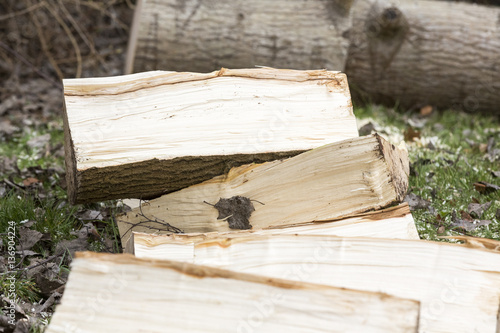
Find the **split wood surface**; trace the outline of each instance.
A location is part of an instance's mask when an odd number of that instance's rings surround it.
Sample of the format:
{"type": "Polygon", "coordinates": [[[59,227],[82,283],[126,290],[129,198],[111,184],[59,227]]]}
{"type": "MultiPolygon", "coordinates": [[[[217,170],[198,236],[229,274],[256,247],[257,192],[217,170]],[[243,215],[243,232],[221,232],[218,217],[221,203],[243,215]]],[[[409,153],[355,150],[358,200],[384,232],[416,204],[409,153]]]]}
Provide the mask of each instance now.
{"type": "Polygon", "coordinates": [[[160,71],[113,77],[64,80],[65,119],[65,143],[68,195],[72,203],[92,202],[120,198],[138,198],[147,199],[184,188],[225,173],[233,166],[288,157],[330,143],[358,136],[350,95],[345,75],[340,72],[279,70],[267,68],[230,70],[226,69],[206,74],[167,72],[160,71]]]}
{"type": "Polygon", "coordinates": [[[67,332],[75,330],[79,332],[231,332],[334,332],[413,333],[417,329],[420,304],[416,301],[398,298],[381,293],[365,292],[300,282],[277,279],[176,262],[144,260],[128,255],[116,255],[89,253],[80,253],[72,263],[72,268],[63,298],[48,327],[47,333],[67,332]]]}
{"type": "Polygon", "coordinates": [[[246,230],[221,233],[216,232],[200,234],[172,234],[162,235],[134,232],[133,233],[124,250],[143,258],[178,260],[182,257],[191,259],[194,253],[195,244],[226,235],[233,237],[246,237],[250,235],[296,234],[305,235],[331,235],[349,237],[365,237],[411,239],[420,239],[407,203],[403,203],[397,206],[367,213],[358,216],[327,222],[308,223],[277,228],[270,228],[259,230],[246,230]]]}
{"type": "Polygon", "coordinates": [[[218,210],[213,206],[222,198],[231,198],[235,196],[242,196],[252,200],[254,209],[248,221],[252,229],[292,225],[300,223],[327,221],[351,216],[371,210],[380,209],[403,200],[408,187],[409,164],[407,150],[395,147],[376,134],[370,136],[355,138],[323,146],[286,160],[281,160],[259,164],[246,165],[231,169],[229,173],[150,201],[127,213],[116,217],[123,245],[127,244],[131,231],[153,233],[168,233],[173,231],[167,227],[167,223],[185,233],[225,232],[231,230],[227,219],[221,219],[218,210]]]}
{"type": "MultiPolygon", "coordinates": [[[[224,235],[219,238],[212,238],[205,241],[196,242],[190,258],[184,252],[177,260],[277,278],[282,278],[362,290],[382,292],[404,298],[419,300],[421,305],[419,333],[441,332],[457,333],[484,332],[497,333],[500,306],[500,252],[455,244],[413,240],[362,238],[341,238],[332,236],[286,235],[235,237],[224,235]]],[[[147,255],[146,251],[136,248],[136,256],[147,255]]]]}

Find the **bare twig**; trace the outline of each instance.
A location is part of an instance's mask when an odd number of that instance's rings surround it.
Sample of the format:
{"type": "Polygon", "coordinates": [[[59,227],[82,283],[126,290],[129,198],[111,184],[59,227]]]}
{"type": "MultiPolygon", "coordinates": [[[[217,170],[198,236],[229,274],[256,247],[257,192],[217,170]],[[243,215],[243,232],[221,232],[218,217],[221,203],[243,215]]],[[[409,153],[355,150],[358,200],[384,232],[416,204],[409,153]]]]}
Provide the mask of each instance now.
{"type": "MultiPolygon", "coordinates": [[[[110,18],[119,25],[122,30],[128,31],[130,27],[126,24],[117,19],[107,8],[103,8],[103,4],[99,2],[95,1],[96,2],[87,1],[85,1],[81,3],[83,5],[99,11],[105,16],[106,16],[110,18]]],[[[113,5],[112,4],[107,6],[109,7],[113,5]]]]}
{"type": "Polygon", "coordinates": [[[165,221],[157,218],[153,216],[154,219],[149,218],[143,213],[142,208],[142,204],[141,201],[139,206],[140,212],[138,215],[144,218],[144,221],[140,221],[136,223],[121,220],[119,221],[130,225],[130,227],[125,231],[124,235],[128,234],[133,228],[140,225],[147,229],[158,231],[165,231],[175,233],[182,233],[184,232],[180,229],[171,225],[165,221]],[[155,223],[163,226],[160,228],[147,225],[143,225],[146,223],[155,223]]]}
{"type": "Polygon", "coordinates": [[[88,46],[90,51],[93,56],[97,57],[98,60],[104,68],[108,67],[102,56],[99,54],[95,48],[94,43],[90,41],[86,33],[84,33],[80,26],[73,17],[68,11],[64,4],[64,0],[58,0],[59,4],[59,7],[66,17],[71,23],[74,28],[77,32],[86,45],[88,46]]]}
{"type": "MultiPolygon", "coordinates": [[[[45,260],[42,261],[34,265],[28,267],[22,268],[18,268],[6,271],[7,272],[1,273],[0,272],[0,276],[3,275],[9,274],[13,272],[26,271],[27,271],[45,264],[53,260],[58,257],[60,256],[58,255],[54,255],[52,256],[51,256],[45,260]]],[[[17,268],[17,265],[16,266],[17,268]]]]}
{"type": "Polygon", "coordinates": [[[68,37],[72,45],[76,55],[77,61],[76,77],[78,78],[81,77],[82,71],[82,63],[81,52],[77,42],[67,24],[64,22],[50,3],[47,3],[45,7],[52,15],[63,29],[68,37]]]}
{"type": "Polygon", "coordinates": [[[125,1],[127,5],[130,9],[135,10],[136,6],[137,5],[133,4],[131,0],[125,0],[125,1]]]}
{"type": "Polygon", "coordinates": [[[29,7],[19,11],[0,16],[0,21],[1,21],[13,18],[17,16],[23,15],[31,12],[32,11],[37,9],[45,5],[45,0],[30,6],[29,7]]]}
{"type": "Polygon", "coordinates": [[[56,298],[61,298],[62,296],[61,294],[57,292],[53,292],[50,297],[46,300],[40,309],[40,312],[43,312],[48,310],[51,306],[55,304],[56,298]]]}
{"type": "MultiPolygon", "coordinates": [[[[48,47],[47,42],[43,33],[43,29],[37,16],[32,12],[30,12],[31,19],[34,24],[36,28],[38,37],[44,53],[48,59],[60,80],[61,80],[65,77],[64,76],[62,72],[58,66],[48,47]]],[[[28,1],[31,5],[31,0],[27,0],[28,1]]],[[[47,8],[47,6],[44,7],[47,8]]]]}
{"type": "Polygon", "coordinates": [[[0,42],[0,47],[1,47],[7,52],[11,54],[16,58],[26,65],[32,68],[34,72],[35,72],[41,77],[56,87],[62,89],[62,84],[53,80],[53,79],[41,71],[24,57],[16,51],[12,49],[7,45],[1,41],[0,42]]]}
{"type": "Polygon", "coordinates": [[[34,265],[24,268],[22,268],[14,270],[15,271],[25,271],[38,267],[47,263],[53,260],[58,257],[60,256],[58,255],[55,255],[51,256],[45,260],[42,261],[34,265]]]}

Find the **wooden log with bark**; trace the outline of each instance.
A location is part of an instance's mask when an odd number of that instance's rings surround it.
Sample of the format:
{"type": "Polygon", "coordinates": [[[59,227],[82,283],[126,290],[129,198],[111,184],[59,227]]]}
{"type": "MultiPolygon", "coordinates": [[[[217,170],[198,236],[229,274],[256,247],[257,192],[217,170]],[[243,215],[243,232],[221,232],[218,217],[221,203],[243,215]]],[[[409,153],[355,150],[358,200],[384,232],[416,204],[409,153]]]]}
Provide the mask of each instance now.
{"type": "Polygon", "coordinates": [[[463,3],[421,0],[400,0],[395,4],[373,0],[359,0],[353,8],[353,26],[349,33],[351,42],[345,70],[355,96],[367,98],[372,101],[392,105],[396,103],[404,107],[419,107],[430,105],[442,108],[463,109],[470,112],[483,111],[499,114],[500,94],[500,29],[499,21],[500,8],[463,3]]]}
{"type": "MultiPolygon", "coordinates": [[[[421,301],[419,333],[468,333],[473,332],[496,333],[500,327],[500,252],[463,245],[429,241],[363,238],[343,238],[331,236],[297,235],[253,235],[246,237],[223,236],[195,242],[190,256],[185,253],[175,259],[172,252],[168,256],[173,260],[179,260],[242,272],[348,288],[370,291],[380,291],[396,296],[421,301]]],[[[153,252],[137,247],[135,255],[147,257],[153,252]]]]}
{"type": "Polygon", "coordinates": [[[291,225],[300,223],[326,221],[350,216],[371,210],[382,208],[402,201],[408,188],[409,161],[406,149],[399,149],[376,134],[374,135],[346,140],[320,147],[286,160],[280,160],[259,164],[246,165],[231,169],[229,173],[144,203],[130,212],[116,218],[123,244],[127,243],[131,231],[168,233],[174,231],[189,233],[222,232],[238,229],[258,229],[291,225]]]}
{"type": "Polygon", "coordinates": [[[130,239],[124,248],[125,252],[133,254],[137,253],[137,256],[158,259],[179,260],[193,255],[195,243],[229,235],[233,238],[254,235],[292,234],[309,235],[332,235],[346,237],[364,237],[410,239],[420,239],[407,203],[396,206],[381,210],[369,212],[348,218],[326,222],[313,222],[277,228],[269,228],[258,230],[243,230],[224,233],[217,232],[192,234],[157,234],[133,232],[130,239]]]}
{"type": "Polygon", "coordinates": [[[149,72],[125,76],[102,78],[64,80],[65,116],[65,143],[68,195],[71,202],[78,203],[124,198],[151,198],[187,187],[227,172],[231,167],[247,163],[256,163],[293,156],[301,152],[326,144],[358,136],[350,95],[345,75],[338,72],[281,70],[263,68],[231,70],[225,69],[207,74],[166,72],[149,72]]]}
{"type": "Polygon", "coordinates": [[[412,333],[417,330],[420,305],[418,301],[402,299],[381,293],[360,291],[239,273],[214,268],[176,262],[138,259],[128,255],[116,255],[89,253],[80,253],[72,263],[72,267],[62,300],[56,311],[46,332],[50,333],[69,332],[118,332],[122,333],[151,332],[190,332],[194,333],[209,332],[293,332],[329,332],[412,333]]]}
{"type": "Polygon", "coordinates": [[[346,33],[350,26],[350,18],[349,13],[353,0],[296,0],[292,1],[282,0],[223,0],[179,1],[173,0],[151,1],[139,0],[135,12],[130,38],[126,63],[126,73],[160,69],[183,71],[212,71],[222,67],[234,68],[249,67],[260,65],[283,68],[306,69],[328,68],[332,70],[343,68],[349,43],[346,33]]]}
{"type": "Polygon", "coordinates": [[[144,1],[137,7],[127,61],[127,72],[134,72],[152,69],[179,70],[194,68],[198,71],[211,71],[219,67],[252,67],[256,65],[301,69],[325,68],[344,71],[348,75],[353,95],[359,99],[412,108],[428,105],[444,108],[457,108],[472,112],[483,111],[499,114],[500,94],[500,30],[499,24],[500,8],[448,1],[412,0],[400,0],[394,3],[374,0],[340,1],[326,0],[272,1],[262,0],[240,1],[214,1],[210,0],[188,1],[179,6],[175,0],[144,1]]]}

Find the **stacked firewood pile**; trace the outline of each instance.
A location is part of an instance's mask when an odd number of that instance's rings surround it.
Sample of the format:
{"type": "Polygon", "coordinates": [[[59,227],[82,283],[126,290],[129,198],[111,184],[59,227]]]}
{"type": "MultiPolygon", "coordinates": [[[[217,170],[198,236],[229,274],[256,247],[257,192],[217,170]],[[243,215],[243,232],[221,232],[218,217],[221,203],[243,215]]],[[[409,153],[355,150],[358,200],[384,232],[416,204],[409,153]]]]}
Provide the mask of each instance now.
{"type": "Polygon", "coordinates": [[[500,295],[500,244],[496,241],[464,238],[466,244],[420,241],[407,204],[402,202],[408,188],[409,161],[405,146],[393,144],[378,135],[359,137],[345,75],[339,72],[262,69],[218,70],[212,73],[150,72],[107,78],[65,80],[65,142],[69,197],[76,203],[122,198],[135,198],[136,207],[116,218],[125,254],[80,253],[74,261],[65,293],[47,332],[169,331],[185,332],[498,332],[500,295]]]}

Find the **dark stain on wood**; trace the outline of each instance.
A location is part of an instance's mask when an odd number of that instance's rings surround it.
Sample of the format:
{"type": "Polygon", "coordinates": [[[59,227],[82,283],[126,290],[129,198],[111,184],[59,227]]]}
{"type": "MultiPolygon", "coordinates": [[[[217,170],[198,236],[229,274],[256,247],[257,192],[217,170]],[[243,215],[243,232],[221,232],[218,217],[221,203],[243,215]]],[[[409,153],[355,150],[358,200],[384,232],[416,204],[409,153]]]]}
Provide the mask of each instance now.
{"type": "Polygon", "coordinates": [[[255,209],[250,199],[246,197],[242,196],[234,196],[227,199],[222,197],[213,207],[217,209],[219,213],[218,220],[227,220],[228,224],[231,229],[239,229],[244,230],[253,228],[250,224],[249,219],[252,213],[255,209]]]}

